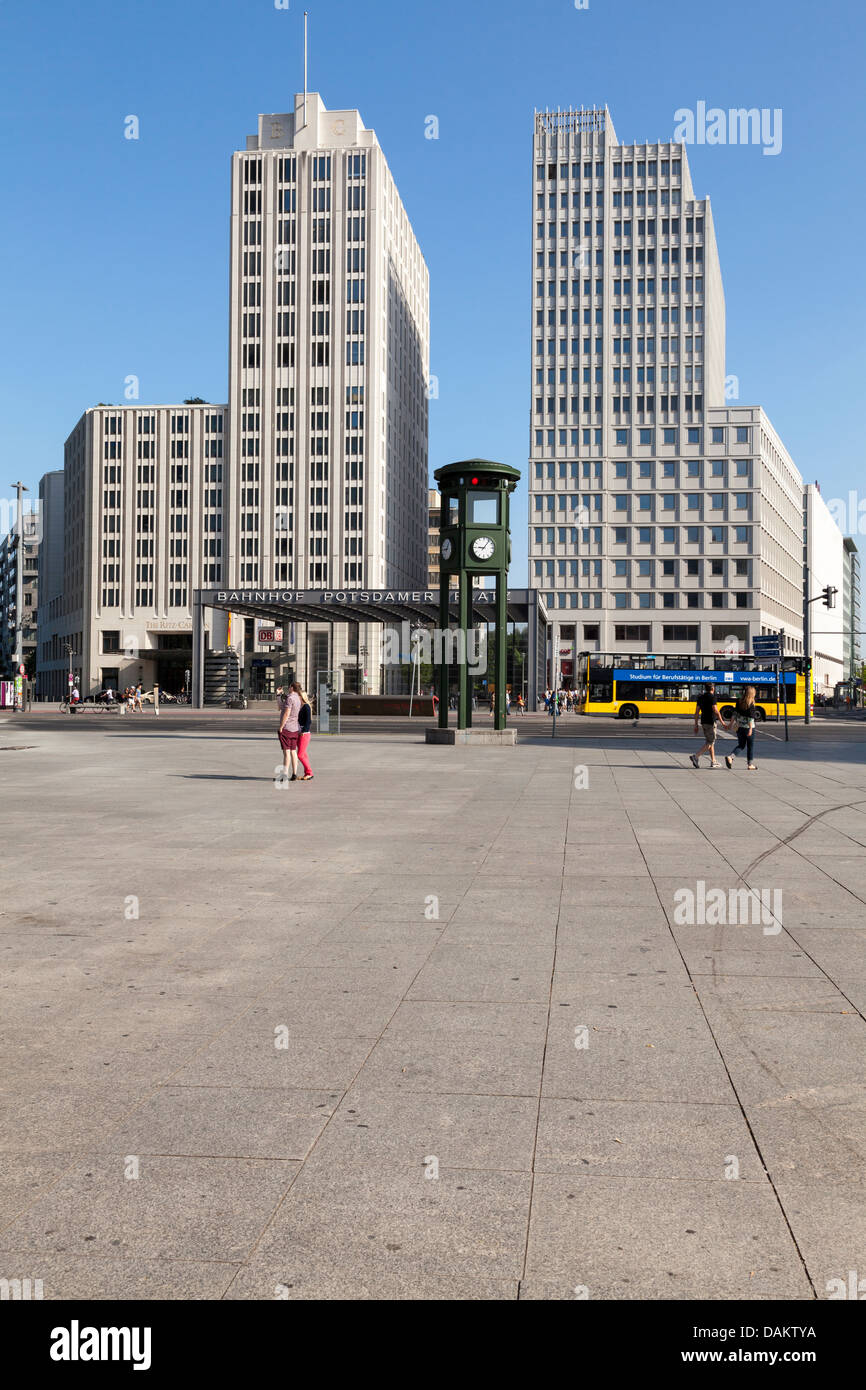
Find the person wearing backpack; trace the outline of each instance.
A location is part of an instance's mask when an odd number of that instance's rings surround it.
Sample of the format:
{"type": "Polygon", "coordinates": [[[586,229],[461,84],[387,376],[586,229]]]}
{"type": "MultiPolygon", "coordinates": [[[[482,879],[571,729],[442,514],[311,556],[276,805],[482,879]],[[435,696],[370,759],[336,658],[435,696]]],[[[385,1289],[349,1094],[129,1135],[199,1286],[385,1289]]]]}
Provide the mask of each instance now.
{"type": "Polygon", "coordinates": [[[314,776],[306,754],[311,739],[312,717],[312,709],[307,695],[298,682],[292,682],[291,691],[298,696],[301,702],[298,716],[299,740],[297,754],[300,764],[304,770],[304,774],[299,780],[304,781],[313,780],[314,776]]]}
{"type": "Polygon", "coordinates": [[[756,688],[748,685],[736,703],[731,723],[737,728],[738,746],[731,755],[725,757],[726,768],[733,770],[733,760],[744,748],[747,753],[747,770],[757,770],[753,759],[754,737],[756,720],[755,711],[755,702],[756,688]]]}

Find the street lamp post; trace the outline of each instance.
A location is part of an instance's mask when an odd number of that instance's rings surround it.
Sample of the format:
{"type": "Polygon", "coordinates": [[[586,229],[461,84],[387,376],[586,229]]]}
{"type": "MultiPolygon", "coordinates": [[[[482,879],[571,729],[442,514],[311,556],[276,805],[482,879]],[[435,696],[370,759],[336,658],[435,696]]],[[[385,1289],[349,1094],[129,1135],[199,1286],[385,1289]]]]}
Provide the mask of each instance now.
{"type": "Polygon", "coordinates": [[[810,568],[806,566],[804,572],[804,642],[806,659],[805,724],[811,724],[811,675],[812,669],[811,646],[812,637],[810,607],[812,603],[821,602],[829,609],[835,607],[838,589],[829,584],[818,594],[813,597],[810,596],[810,568]]]}
{"type": "Polygon", "coordinates": [[[67,699],[70,699],[74,681],[74,676],[73,663],[74,659],[78,654],[70,643],[67,639],[63,644],[68,659],[69,673],[73,680],[67,680],[67,699]]]}

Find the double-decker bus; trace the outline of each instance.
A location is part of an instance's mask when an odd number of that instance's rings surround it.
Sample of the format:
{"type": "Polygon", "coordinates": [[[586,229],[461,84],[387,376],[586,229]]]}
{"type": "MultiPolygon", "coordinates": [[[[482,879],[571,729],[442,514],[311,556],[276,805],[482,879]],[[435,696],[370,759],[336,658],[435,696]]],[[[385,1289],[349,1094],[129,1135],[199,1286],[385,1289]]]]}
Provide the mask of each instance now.
{"type": "Polygon", "coordinates": [[[578,711],[583,714],[607,714],[634,721],[642,715],[691,715],[706,682],[714,681],[719,709],[727,719],[746,685],[755,685],[756,719],[761,721],[783,713],[786,696],[789,716],[805,716],[807,665],[805,658],[788,656],[777,680],[776,670],[754,657],[689,654],[638,654],[582,652],[577,663],[578,711]]]}

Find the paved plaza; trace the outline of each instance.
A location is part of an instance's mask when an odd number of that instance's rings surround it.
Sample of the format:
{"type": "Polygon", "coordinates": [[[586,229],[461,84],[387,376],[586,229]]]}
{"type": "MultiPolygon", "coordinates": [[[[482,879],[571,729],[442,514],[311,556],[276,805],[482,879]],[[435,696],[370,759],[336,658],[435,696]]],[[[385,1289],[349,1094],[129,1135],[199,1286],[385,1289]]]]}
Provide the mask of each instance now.
{"type": "Polygon", "coordinates": [[[526,720],[516,749],[426,747],[417,728],[312,739],[315,781],[276,788],[277,745],[267,717],[226,716],[207,721],[169,711],[162,717],[67,719],[50,713],[0,721],[0,769],[6,810],[0,912],[3,1071],[0,1151],[0,1277],[42,1279],[45,1299],[825,1299],[830,1281],[866,1277],[866,726],[822,723],[784,743],[776,726],[758,734],[759,772],[691,770],[685,756],[696,744],[687,725],[627,728],[575,719],[553,743],[544,719],[526,720]]]}

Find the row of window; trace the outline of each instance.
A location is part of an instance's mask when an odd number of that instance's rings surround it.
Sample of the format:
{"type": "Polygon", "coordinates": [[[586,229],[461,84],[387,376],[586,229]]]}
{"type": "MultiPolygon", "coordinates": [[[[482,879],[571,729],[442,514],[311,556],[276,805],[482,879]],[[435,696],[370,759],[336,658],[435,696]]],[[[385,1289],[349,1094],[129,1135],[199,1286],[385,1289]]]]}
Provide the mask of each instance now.
{"type": "MultiPolygon", "coordinates": [[[[645,159],[621,161],[613,164],[612,169],[613,177],[618,180],[635,177],[642,178],[671,177],[676,179],[681,177],[682,160],[675,158],[645,159]]],[[[536,181],[540,182],[570,179],[574,180],[595,178],[599,180],[604,178],[604,160],[583,160],[581,173],[581,161],[574,160],[569,162],[558,162],[539,163],[536,167],[536,181]]]]}
{"type": "MultiPolygon", "coordinates": [[[[580,293],[580,280],[569,282],[563,279],[557,282],[551,279],[547,283],[547,300],[578,297],[580,293]]],[[[585,307],[582,312],[575,306],[571,307],[570,321],[572,325],[603,324],[603,306],[597,303],[594,311],[585,307]]],[[[541,310],[536,310],[535,327],[560,325],[565,326],[568,322],[567,309],[561,307],[556,318],[555,310],[549,307],[546,320],[541,310]]],[[[637,308],[635,321],[639,327],[656,324],[656,311],[654,305],[646,305],[637,308]]],[[[662,297],[678,296],[680,289],[679,276],[662,277],[660,283],[662,297]]],[[[687,325],[703,323],[703,305],[686,304],[684,308],[684,321],[687,325]]],[[[632,280],[614,279],[613,292],[615,300],[630,299],[632,294],[632,280]]],[[[653,298],[656,292],[656,278],[637,280],[637,294],[639,298],[653,298]]],[[[632,324],[631,307],[613,309],[614,326],[632,324]]],[[[680,323],[678,306],[668,306],[677,309],[676,315],[660,312],[659,323],[680,323]]],[[[536,299],[544,298],[544,281],[536,281],[536,299]]],[[[693,283],[691,278],[686,278],[686,293],[692,295],[693,283]]],[[[590,281],[584,281],[583,296],[590,296],[590,281]]],[[[600,299],[603,292],[597,288],[601,281],[596,281],[595,300],[600,299]]]]}
{"type": "MultiPolygon", "coordinates": [[[[657,511],[670,512],[677,516],[682,512],[696,512],[699,519],[707,512],[716,511],[726,514],[730,511],[750,512],[751,493],[706,493],[690,494],[668,493],[658,497],[653,492],[633,495],[624,493],[612,494],[612,511],[617,518],[628,519],[635,513],[645,513],[652,518],[657,511]]],[[[535,510],[554,510],[554,503],[561,510],[602,510],[602,494],[583,495],[555,493],[535,496],[535,510]]]]}
{"type": "MultiPolygon", "coordinates": [[[[603,350],[603,339],[598,335],[593,342],[589,337],[582,339],[574,337],[569,341],[565,336],[559,340],[558,353],[559,357],[595,354],[596,358],[601,358],[603,350]]],[[[672,357],[679,356],[679,338],[677,333],[672,338],[662,337],[659,341],[661,357],[667,356],[669,350],[672,357]]],[[[631,337],[612,339],[614,357],[630,357],[632,352],[631,337]]],[[[639,337],[636,341],[636,355],[653,357],[655,353],[655,339],[639,337]]],[[[557,340],[552,337],[547,340],[547,356],[551,358],[557,356],[557,340]]],[[[544,339],[538,338],[535,343],[535,356],[542,359],[545,354],[544,339]]],[[[667,325],[668,321],[664,316],[667,311],[662,310],[662,324],[667,325]]],[[[536,365],[536,374],[543,369],[536,365]]],[[[548,365],[548,372],[556,369],[548,365]]],[[[548,331],[555,326],[551,323],[548,331]]]]}
{"type": "MultiPolygon", "coordinates": [[[[535,430],[534,435],[535,446],[577,445],[580,432],[582,445],[602,445],[602,429],[589,430],[585,428],[581,431],[575,430],[535,430]]],[[[650,427],[642,427],[637,429],[637,445],[655,448],[657,431],[650,427]]],[[[680,447],[680,430],[676,427],[663,427],[660,432],[662,445],[680,447]]],[[[702,446],[704,431],[700,426],[689,426],[684,431],[684,444],[702,446]]],[[[614,442],[617,447],[629,447],[633,431],[626,428],[617,428],[614,432],[614,442]]],[[[749,427],[736,426],[733,443],[751,445],[751,431],[749,427]]],[[[725,430],[712,427],[710,443],[727,445],[729,441],[725,437],[725,430]]],[[[597,410],[602,409],[599,403],[597,410]]]]}
{"type": "MultiPolygon", "coordinates": [[[[570,405],[571,414],[577,414],[582,405],[583,414],[590,411],[590,397],[566,396],[544,398],[539,396],[535,398],[535,416],[565,414],[570,405]]],[[[612,373],[612,386],[621,388],[632,386],[631,368],[613,368],[612,373]]],[[[655,390],[655,368],[636,368],[637,378],[633,385],[640,387],[645,385],[655,390]]],[[[702,385],[702,367],[689,365],[684,368],[684,386],[702,385]]],[[[670,384],[679,387],[679,368],[675,366],[670,367],[670,383],[668,379],[668,366],[660,369],[660,386],[666,387],[670,384]]],[[[637,410],[654,411],[654,396],[645,397],[640,393],[637,397],[637,410]]],[[[621,401],[623,413],[630,410],[630,396],[624,397],[618,394],[612,398],[614,413],[619,411],[621,401]]],[[[668,394],[661,392],[660,397],[660,409],[667,410],[668,394]]],[[[602,368],[598,367],[594,369],[595,384],[602,384],[602,368]]],[[[589,384],[590,367],[583,367],[582,372],[584,384],[589,384]]],[[[676,403],[671,409],[679,409],[676,403]]]]}
{"type": "MultiPolygon", "coordinates": [[[[602,412],[602,396],[593,397],[571,398],[571,416],[578,414],[578,399],[581,414],[600,416],[602,412]]],[[[660,394],[659,399],[659,413],[663,416],[680,416],[680,400],[678,395],[660,394]]],[[[703,393],[698,394],[686,392],[683,397],[683,410],[689,415],[702,413],[703,408],[703,393]]],[[[636,395],[635,400],[635,413],[639,416],[656,414],[655,396],[636,395]]],[[[617,416],[631,415],[633,398],[616,396],[611,398],[613,414],[617,416]]],[[[560,398],[559,411],[561,415],[566,413],[566,398],[560,398]]],[[[541,431],[536,431],[536,444],[542,444],[541,431]]],[[[700,443],[698,439],[689,438],[688,443],[700,443]]],[[[535,414],[542,413],[539,406],[535,414]]],[[[554,413],[549,409],[548,414],[554,413]]]]}
{"type": "MultiPolygon", "coordinates": [[[[624,193],[620,202],[614,194],[613,208],[633,209],[679,208],[682,202],[680,188],[658,190],[652,189],[624,193]]],[[[590,192],[584,192],[582,204],[584,211],[593,207],[597,210],[604,208],[605,204],[604,193],[598,190],[593,198],[590,192]]],[[[545,223],[539,220],[536,225],[536,236],[540,241],[545,235],[545,223]]],[[[553,239],[556,235],[556,223],[547,221],[547,236],[553,239]]],[[[543,199],[540,195],[536,204],[536,216],[545,210],[543,199]]],[[[572,214],[580,205],[579,197],[576,193],[572,200],[572,214]]],[[[546,210],[549,219],[555,209],[551,203],[546,210]]],[[[562,222],[560,236],[567,235],[566,224],[562,222]]],[[[562,203],[559,208],[560,216],[564,212],[562,203]]]]}
{"type": "MultiPolygon", "coordinates": [[[[652,545],[658,543],[664,545],[700,545],[706,542],[713,544],[728,544],[728,531],[735,545],[750,545],[752,537],[752,527],[748,525],[729,526],[648,527],[612,527],[614,545],[628,545],[631,541],[638,545],[652,545]]],[[[582,544],[601,544],[602,526],[533,526],[534,544],[538,546],[554,544],[554,533],[558,534],[558,544],[575,543],[578,530],[582,544]]]]}
{"type": "MultiPolygon", "coordinates": [[[[123,416],[105,418],[103,434],[119,436],[123,434],[123,416]]],[[[190,434],[190,420],[188,416],[171,416],[171,434],[190,434]]],[[[204,432],[223,433],[223,415],[208,415],[204,417],[204,432]]],[[[156,418],[139,416],[137,422],[137,433],[141,435],[156,434],[156,418]]],[[[120,444],[106,440],[105,446],[107,450],[110,443],[112,449],[120,449],[120,444]]],[[[112,452],[111,457],[117,456],[112,452]]]]}
{"type": "MultiPolygon", "coordinates": [[[[750,562],[745,559],[724,560],[720,559],[702,560],[690,558],[682,560],[664,559],[656,561],[645,559],[631,561],[618,559],[612,562],[612,577],[630,580],[640,578],[653,579],[655,575],[680,581],[690,577],[701,580],[711,577],[724,578],[726,573],[739,578],[748,578],[750,574],[750,562]]],[[[533,564],[534,578],[553,581],[555,577],[562,579],[581,577],[601,579],[603,560],[585,559],[534,560],[533,564]]]]}
{"type": "MultiPolygon", "coordinates": [[[[652,483],[662,479],[700,479],[703,475],[724,479],[730,467],[739,478],[750,478],[751,459],[745,458],[729,462],[725,459],[672,461],[639,460],[635,461],[616,461],[608,465],[614,479],[621,480],[632,486],[642,479],[652,483]]],[[[589,461],[585,460],[580,463],[562,461],[536,462],[534,466],[535,478],[542,481],[578,477],[579,471],[584,479],[595,478],[602,485],[603,465],[601,460],[589,461]]]]}
{"type": "MultiPolygon", "coordinates": [[[[706,596],[700,593],[681,595],[674,593],[642,593],[634,595],[627,593],[614,593],[614,609],[622,611],[631,608],[650,610],[657,608],[664,610],[709,608],[709,611],[730,608],[745,610],[753,608],[752,593],[746,592],[731,596],[724,593],[713,593],[706,596]],[[705,596],[710,602],[704,602],[705,596]]],[[[561,609],[600,609],[604,606],[601,592],[543,591],[542,596],[548,610],[561,609]]],[[[650,629],[646,628],[646,640],[649,640],[650,629]]],[[[632,635],[628,640],[644,640],[632,635]]],[[[695,641],[699,631],[695,628],[695,641]]],[[[689,637],[680,640],[694,640],[689,637]]],[[[616,640],[626,640],[617,636],[616,640]]]]}

